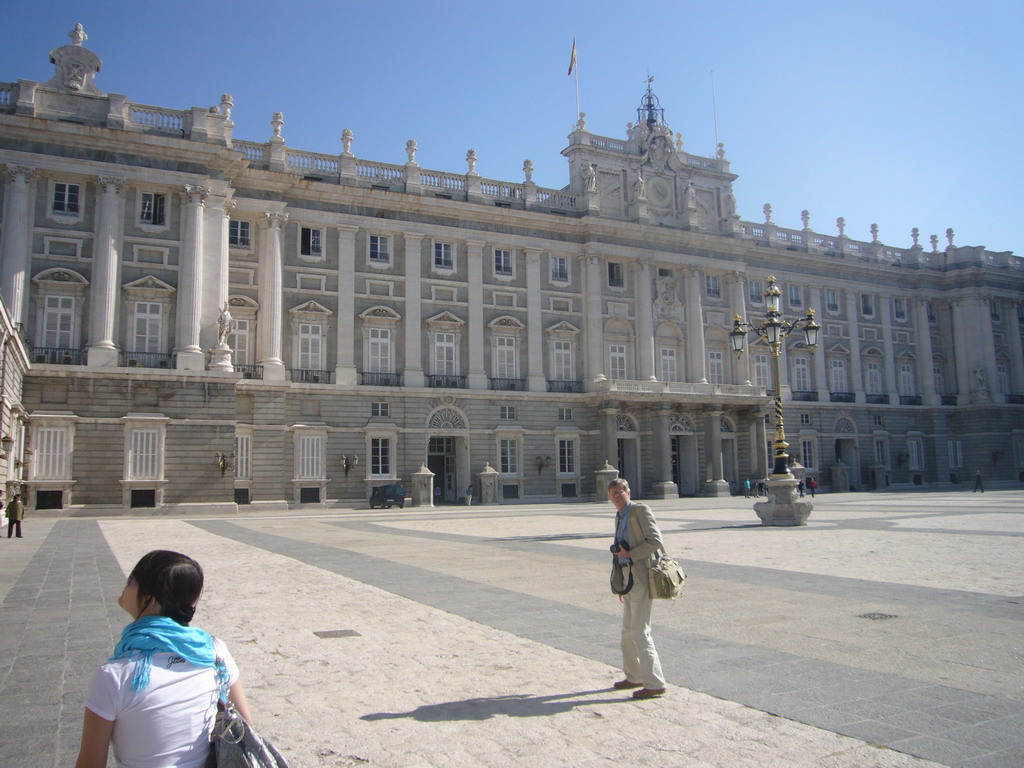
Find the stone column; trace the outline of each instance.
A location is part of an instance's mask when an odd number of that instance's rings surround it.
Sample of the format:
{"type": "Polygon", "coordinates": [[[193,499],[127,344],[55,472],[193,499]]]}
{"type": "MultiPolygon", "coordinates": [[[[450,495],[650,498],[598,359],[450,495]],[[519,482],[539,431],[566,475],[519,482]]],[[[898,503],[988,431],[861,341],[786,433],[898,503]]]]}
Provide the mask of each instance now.
{"type": "Polygon", "coordinates": [[[852,290],[848,290],[845,297],[848,320],[851,371],[850,369],[851,390],[855,395],[855,402],[865,402],[859,335],[859,292],[852,290]]]}
{"type": "Polygon", "coordinates": [[[204,370],[205,360],[200,343],[200,298],[202,294],[203,270],[202,266],[205,200],[210,191],[206,186],[185,184],[186,203],[184,211],[177,294],[176,368],[184,370],[204,370]]]}
{"type": "Polygon", "coordinates": [[[355,339],[354,314],[355,272],[356,249],[355,238],[358,228],[353,226],[337,225],[339,248],[338,279],[338,312],[335,383],[339,385],[352,386],[357,384],[357,367],[354,360],[354,343],[355,339]]]}
{"type": "Polygon", "coordinates": [[[986,373],[989,397],[992,402],[1002,402],[1003,398],[998,394],[998,376],[997,378],[994,332],[992,321],[992,297],[980,297],[976,300],[977,306],[976,312],[977,322],[977,327],[982,355],[982,364],[986,373]]]}
{"type": "Polygon", "coordinates": [[[10,165],[6,168],[7,181],[4,198],[2,238],[0,242],[0,293],[13,320],[24,324],[27,319],[27,306],[26,293],[31,259],[29,199],[30,181],[36,169],[30,167],[10,165]]]}
{"type": "Polygon", "coordinates": [[[703,274],[698,268],[691,268],[686,271],[686,291],[687,295],[686,310],[686,335],[688,352],[687,380],[691,382],[707,383],[705,368],[706,364],[705,351],[705,335],[702,304],[702,292],[703,274]]]}
{"type": "Polygon", "coordinates": [[[267,212],[265,216],[267,225],[261,239],[260,256],[259,310],[258,327],[260,364],[263,368],[263,380],[268,381],[284,381],[286,377],[286,368],[282,358],[282,314],[283,310],[282,253],[283,227],[289,216],[281,212],[267,212]]]}
{"type": "Polygon", "coordinates": [[[923,405],[932,406],[940,404],[940,394],[935,391],[933,371],[933,352],[927,308],[928,304],[926,299],[918,299],[914,301],[917,341],[916,348],[918,365],[917,366],[919,390],[921,392],[923,405]]]}
{"type": "Polygon", "coordinates": [[[712,496],[729,496],[729,486],[723,477],[721,422],[723,411],[719,409],[714,409],[708,412],[707,444],[708,468],[710,476],[705,485],[705,495],[712,496]]]}
{"type": "MultiPolygon", "coordinates": [[[[815,387],[817,391],[819,402],[830,402],[830,388],[826,362],[824,325],[819,334],[819,342],[818,347],[813,353],[815,387]]],[[[810,287],[808,310],[814,309],[820,312],[823,305],[821,287],[810,287]]]]}
{"type": "Polygon", "coordinates": [[[884,357],[884,372],[885,390],[889,395],[891,403],[899,403],[899,394],[896,373],[896,364],[893,352],[893,334],[891,312],[891,298],[880,294],[879,299],[884,357]]]}
{"type": "Polygon", "coordinates": [[[206,283],[206,294],[202,301],[201,342],[209,351],[208,369],[225,372],[234,372],[231,351],[226,340],[220,341],[220,313],[229,302],[229,224],[231,212],[235,205],[234,201],[218,195],[213,200],[213,204],[207,206],[208,228],[212,242],[207,242],[207,249],[211,254],[212,265],[209,272],[214,278],[206,283]]]}
{"type": "Polygon", "coordinates": [[[421,343],[424,331],[422,325],[421,295],[422,243],[423,233],[405,232],[403,234],[404,246],[405,286],[404,351],[405,356],[403,382],[405,387],[423,387],[425,382],[423,369],[421,343]]]}
{"type": "Polygon", "coordinates": [[[618,408],[612,405],[606,405],[600,409],[602,438],[605,446],[605,461],[613,465],[621,472],[622,468],[618,466],[617,434],[615,420],[619,412],[618,408]]]}
{"type": "Polygon", "coordinates": [[[958,401],[958,405],[962,406],[972,403],[973,378],[972,373],[972,359],[969,348],[970,344],[968,331],[965,325],[967,319],[963,299],[956,299],[950,302],[951,318],[952,323],[955,373],[958,401]]]}
{"type": "Polygon", "coordinates": [[[118,350],[115,341],[119,286],[120,262],[119,246],[121,234],[121,206],[119,195],[124,182],[120,177],[100,177],[99,182],[102,191],[99,199],[97,233],[94,245],[92,282],[90,287],[89,342],[86,353],[87,366],[110,367],[118,366],[118,350]]]}
{"type": "Polygon", "coordinates": [[[1010,394],[1016,394],[1024,393],[1024,350],[1022,352],[1020,320],[1018,313],[1018,302],[1008,302],[1007,309],[1009,315],[1007,319],[1008,329],[1008,342],[1010,357],[1010,394]]]}
{"type": "Polygon", "coordinates": [[[652,495],[656,498],[677,498],[679,494],[678,487],[672,477],[671,448],[671,406],[663,405],[655,416],[655,445],[658,456],[657,478],[652,487],[652,495]]]}
{"type": "Polygon", "coordinates": [[[636,286],[637,350],[637,379],[656,381],[654,355],[653,299],[652,284],[652,260],[643,256],[639,261],[634,263],[636,286]]]}
{"type": "MultiPolygon", "coordinates": [[[[596,382],[605,380],[603,337],[602,287],[601,270],[604,263],[602,258],[593,254],[587,254],[581,259],[586,275],[586,305],[584,317],[585,321],[584,333],[586,334],[587,372],[590,378],[590,384],[588,388],[592,391],[596,382]]],[[[615,459],[615,455],[608,457],[609,461],[615,459]]]]}
{"type": "Polygon", "coordinates": [[[468,313],[468,389],[485,390],[489,388],[485,364],[484,343],[485,332],[483,314],[483,251],[484,243],[479,241],[467,241],[468,313]]]}
{"type": "Polygon", "coordinates": [[[546,377],[544,369],[542,304],[541,279],[541,250],[532,248],[525,248],[526,264],[527,304],[527,384],[530,392],[544,392],[547,388],[546,377]]]}
{"type": "MultiPolygon", "coordinates": [[[[744,276],[739,272],[733,272],[727,276],[729,288],[729,295],[731,316],[727,319],[730,327],[735,316],[739,316],[742,322],[746,322],[746,308],[744,276]]],[[[753,355],[748,346],[747,352],[734,359],[734,371],[733,384],[751,384],[753,379],[752,373],[753,355]]]]}

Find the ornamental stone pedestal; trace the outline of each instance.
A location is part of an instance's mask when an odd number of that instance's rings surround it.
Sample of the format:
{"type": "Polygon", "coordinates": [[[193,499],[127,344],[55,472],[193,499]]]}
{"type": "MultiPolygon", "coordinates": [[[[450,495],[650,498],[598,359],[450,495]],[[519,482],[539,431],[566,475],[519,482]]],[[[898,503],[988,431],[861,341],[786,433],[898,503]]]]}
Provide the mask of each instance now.
{"type": "Polygon", "coordinates": [[[416,472],[412,474],[412,482],[411,505],[415,507],[423,506],[428,507],[433,507],[433,482],[434,474],[425,466],[421,465],[421,468],[416,472]]]}
{"type": "Polygon", "coordinates": [[[811,501],[798,498],[797,485],[799,481],[790,474],[778,476],[774,475],[767,480],[767,500],[754,503],[754,509],[764,526],[804,526],[814,506],[811,501]]]}
{"type": "Polygon", "coordinates": [[[486,505],[498,504],[498,487],[499,473],[490,466],[489,463],[485,463],[485,467],[478,475],[480,486],[480,503],[486,505]]]}
{"type": "Polygon", "coordinates": [[[608,486],[611,481],[618,479],[619,473],[615,467],[611,466],[606,458],[604,466],[595,472],[597,486],[596,493],[596,501],[601,501],[608,498],[608,486]]]}

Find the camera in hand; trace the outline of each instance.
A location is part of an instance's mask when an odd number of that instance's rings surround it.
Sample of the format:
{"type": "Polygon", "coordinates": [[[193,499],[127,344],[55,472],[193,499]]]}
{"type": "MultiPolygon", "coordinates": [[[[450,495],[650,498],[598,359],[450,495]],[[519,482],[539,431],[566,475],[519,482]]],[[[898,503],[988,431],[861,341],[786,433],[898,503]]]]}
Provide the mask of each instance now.
{"type": "Polygon", "coordinates": [[[613,554],[618,554],[624,547],[628,552],[628,543],[626,542],[615,541],[610,547],[610,552],[613,554]]]}

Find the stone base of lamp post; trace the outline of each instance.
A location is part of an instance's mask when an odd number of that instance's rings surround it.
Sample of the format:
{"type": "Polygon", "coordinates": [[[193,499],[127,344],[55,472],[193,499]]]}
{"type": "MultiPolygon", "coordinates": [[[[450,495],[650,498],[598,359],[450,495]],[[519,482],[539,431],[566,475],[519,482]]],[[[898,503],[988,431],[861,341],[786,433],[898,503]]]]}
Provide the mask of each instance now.
{"type": "Polygon", "coordinates": [[[764,526],[804,526],[813,509],[813,502],[798,497],[797,487],[798,481],[793,475],[778,476],[772,475],[767,481],[767,500],[755,503],[753,508],[764,526]]]}

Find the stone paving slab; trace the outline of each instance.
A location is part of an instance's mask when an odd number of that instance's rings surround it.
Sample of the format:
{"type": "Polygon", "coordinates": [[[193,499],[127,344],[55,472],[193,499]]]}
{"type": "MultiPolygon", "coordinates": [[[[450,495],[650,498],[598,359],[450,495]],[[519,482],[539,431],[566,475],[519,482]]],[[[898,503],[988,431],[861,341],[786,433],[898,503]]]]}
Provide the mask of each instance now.
{"type": "Polygon", "coordinates": [[[71,765],[77,751],[84,686],[93,667],[107,655],[126,618],[115,605],[127,569],[146,551],[158,547],[181,549],[204,563],[208,585],[196,621],[227,640],[239,659],[259,724],[302,766],[597,766],[623,763],[666,766],[1017,766],[1021,761],[1023,696],[1010,668],[1021,647],[1005,645],[1002,633],[1020,638],[1020,557],[1010,562],[1003,542],[1020,534],[1019,493],[964,511],[961,499],[929,496],[927,514],[914,503],[903,513],[887,498],[856,494],[817,508],[803,539],[745,525],[732,499],[656,506],[659,520],[669,520],[671,548],[684,539],[692,562],[685,604],[657,606],[655,635],[671,684],[666,699],[635,703],[607,687],[616,678],[618,606],[606,593],[607,505],[388,511],[175,520],[163,518],[48,521],[15,565],[0,558],[0,574],[17,576],[1,586],[5,667],[0,672],[0,766],[71,765]],[[935,643],[978,652],[996,640],[985,665],[1012,678],[996,696],[985,669],[962,668],[943,684],[941,658],[929,667],[916,639],[922,615],[928,614],[927,632],[945,628],[935,643]],[[969,531],[949,571],[937,578],[914,573],[937,538],[956,539],[956,530],[969,531]],[[861,610],[863,606],[903,613],[892,623],[833,618],[837,608],[861,610]],[[830,549],[851,546],[862,555],[859,575],[844,556],[829,573],[830,549]],[[867,662],[894,647],[907,655],[905,670],[867,662]],[[355,630],[352,636],[320,639],[314,630],[355,630]],[[857,625],[864,628],[841,649],[835,641],[857,625]],[[793,641],[780,649],[765,640],[780,633],[793,641]],[[803,603],[810,616],[798,623],[790,609],[803,603]],[[882,533],[888,552],[868,556],[882,533]],[[869,536],[823,536],[829,529],[869,536]]]}

